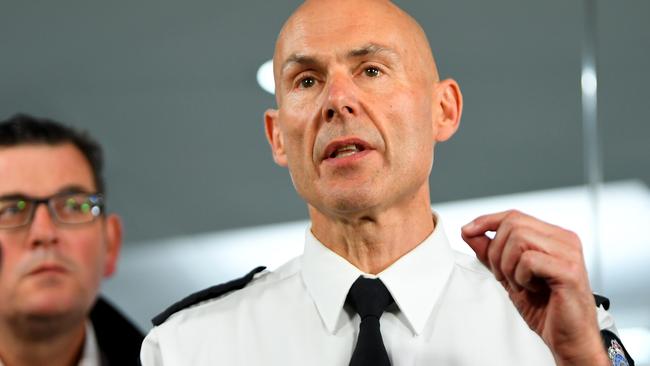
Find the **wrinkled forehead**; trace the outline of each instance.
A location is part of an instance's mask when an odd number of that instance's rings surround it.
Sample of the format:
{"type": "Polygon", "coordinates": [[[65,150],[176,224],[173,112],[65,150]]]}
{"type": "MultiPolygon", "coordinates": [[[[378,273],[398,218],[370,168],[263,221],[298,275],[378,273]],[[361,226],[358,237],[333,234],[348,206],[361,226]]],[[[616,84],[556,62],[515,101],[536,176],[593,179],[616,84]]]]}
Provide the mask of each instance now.
{"type": "Polygon", "coordinates": [[[393,49],[404,51],[409,48],[418,49],[418,43],[422,42],[417,24],[407,15],[388,2],[379,0],[375,1],[325,1],[306,2],[289,18],[283,27],[277,40],[274,60],[277,67],[281,65],[286,59],[296,54],[305,55],[333,53],[342,53],[367,44],[382,44],[393,49]]]}
{"type": "Polygon", "coordinates": [[[372,44],[393,52],[408,69],[423,71],[433,77],[428,79],[437,79],[437,73],[427,38],[420,26],[414,19],[391,3],[383,0],[319,0],[308,1],[296,10],[285,23],[277,39],[274,57],[274,71],[276,83],[282,78],[283,67],[292,59],[301,58],[317,58],[342,57],[372,44]]]}

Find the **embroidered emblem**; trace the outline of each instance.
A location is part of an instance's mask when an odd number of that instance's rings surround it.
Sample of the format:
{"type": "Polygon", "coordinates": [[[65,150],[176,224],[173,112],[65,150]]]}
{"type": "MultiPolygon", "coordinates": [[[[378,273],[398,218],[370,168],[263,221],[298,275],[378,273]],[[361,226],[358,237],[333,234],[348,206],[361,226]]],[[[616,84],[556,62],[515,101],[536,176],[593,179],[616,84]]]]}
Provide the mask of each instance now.
{"type": "Polygon", "coordinates": [[[608,355],[611,361],[613,366],[630,366],[626,358],[624,353],[623,348],[616,340],[611,340],[611,344],[608,350],[608,355]]]}

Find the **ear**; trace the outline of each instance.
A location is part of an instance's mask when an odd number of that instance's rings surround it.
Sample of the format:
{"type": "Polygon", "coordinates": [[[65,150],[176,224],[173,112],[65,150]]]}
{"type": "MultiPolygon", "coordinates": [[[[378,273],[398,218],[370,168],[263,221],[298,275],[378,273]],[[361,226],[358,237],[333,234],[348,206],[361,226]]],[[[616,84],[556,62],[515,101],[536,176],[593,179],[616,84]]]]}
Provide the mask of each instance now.
{"type": "Polygon", "coordinates": [[[279,165],[283,167],[287,167],[287,159],[283,141],[283,137],[278,125],[279,121],[278,114],[278,110],[272,109],[268,109],[265,113],[264,117],[265,119],[265,126],[266,136],[272,151],[274,161],[279,165]]]}
{"type": "Polygon", "coordinates": [[[104,277],[108,277],[112,276],[116,269],[118,259],[122,243],[122,238],[123,234],[122,223],[120,217],[112,213],[111,215],[107,216],[105,221],[106,227],[105,226],[106,234],[106,258],[104,270],[104,277]]]}
{"type": "Polygon", "coordinates": [[[435,113],[441,113],[437,116],[434,116],[437,127],[433,130],[436,131],[434,137],[437,142],[445,141],[452,137],[458,128],[462,113],[463,104],[462,95],[458,83],[452,79],[446,79],[437,83],[434,94],[435,102],[439,108],[434,108],[435,113]]]}

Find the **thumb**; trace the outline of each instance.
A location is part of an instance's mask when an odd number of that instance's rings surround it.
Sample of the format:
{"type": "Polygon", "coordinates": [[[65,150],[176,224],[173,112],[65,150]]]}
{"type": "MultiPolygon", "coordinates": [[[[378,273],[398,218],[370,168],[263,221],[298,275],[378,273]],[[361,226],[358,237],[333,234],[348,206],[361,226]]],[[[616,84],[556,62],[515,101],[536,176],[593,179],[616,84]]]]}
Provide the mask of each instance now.
{"type": "Polygon", "coordinates": [[[461,235],[462,239],[466,242],[475,253],[477,257],[483,264],[487,265],[487,252],[489,244],[491,239],[483,233],[476,235],[470,235],[464,226],[461,231],[461,235]]]}

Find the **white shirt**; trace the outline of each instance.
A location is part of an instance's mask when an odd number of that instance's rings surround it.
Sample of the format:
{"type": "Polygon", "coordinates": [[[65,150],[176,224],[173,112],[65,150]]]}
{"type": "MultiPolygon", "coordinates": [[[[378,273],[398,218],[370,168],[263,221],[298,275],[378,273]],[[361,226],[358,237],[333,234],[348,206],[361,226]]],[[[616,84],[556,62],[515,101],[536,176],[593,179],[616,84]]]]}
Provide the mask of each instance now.
{"type": "Polygon", "coordinates": [[[82,356],[77,366],[101,366],[99,346],[98,345],[94,328],[91,322],[87,320],[86,325],[85,341],[82,356]]]}
{"type": "MultiPolygon", "coordinates": [[[[80,360],[76,366],[101,366],[99,349],[94,329],[91,322],[87,321],[85,325],[85,335],[84,346],[80,360]]],[[[0,366],[4,366],[4,363],[0,359],[0,366]]]]}
{"type": "MultiPolygon", "coordinates": [[[[262,272],[245,288],[197,305],[175,314],[164,323],[152,329],[143,342],[141,357],[143,366],[158,365],[224,365],[235,366],[270,365],[323,366],[348,365],[358,335],[359,317],[344,304],[349,288],[362,272],[319,242],[308,230],[303,255],[287,263],[274,272],[262,272]]],[[[554,365],[552,354],[540,337],[530,330],[509,299],[507,293],[488,270],[475,258],[452,250],[438,219],[438,226],[426,240],[378,275],[393,297],[397,306],[383,314],[380,321],[383,340],[393,366],[418,365],[453,365],[457,366],[494,365],[554,365]]],[[[603,308],[598,308],[600,327],[613,329],[613,321],[603,308]]]]}

